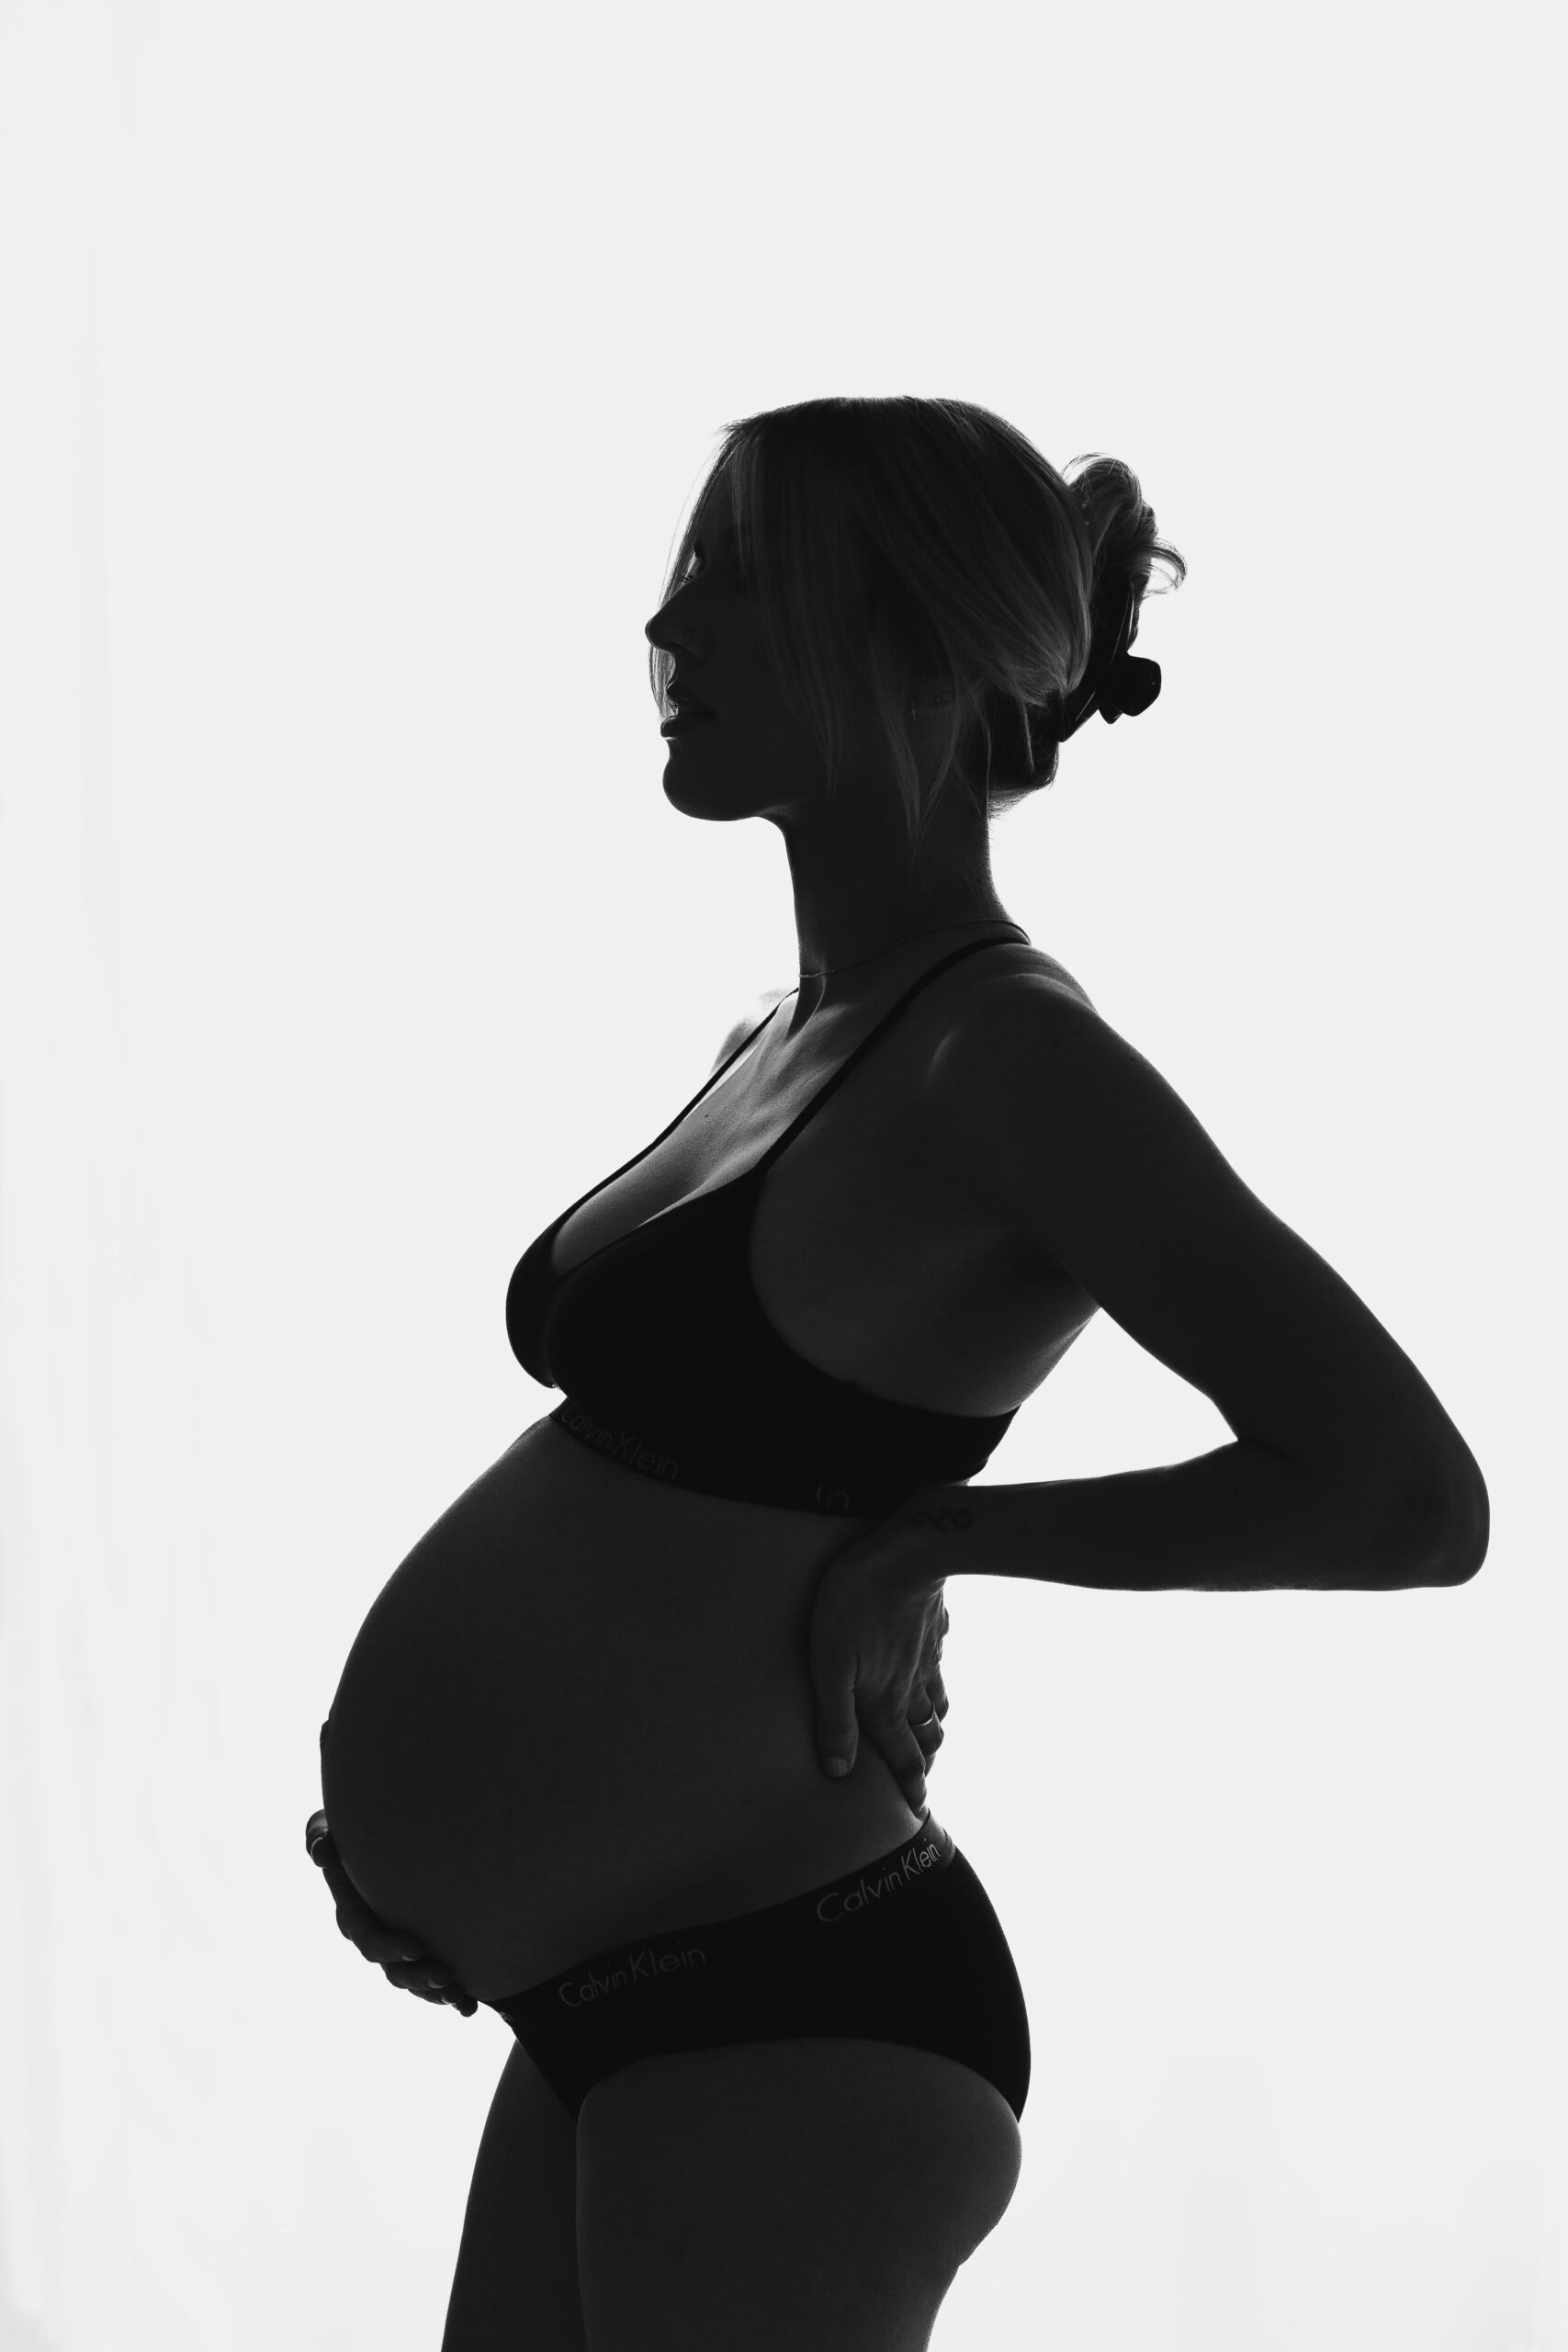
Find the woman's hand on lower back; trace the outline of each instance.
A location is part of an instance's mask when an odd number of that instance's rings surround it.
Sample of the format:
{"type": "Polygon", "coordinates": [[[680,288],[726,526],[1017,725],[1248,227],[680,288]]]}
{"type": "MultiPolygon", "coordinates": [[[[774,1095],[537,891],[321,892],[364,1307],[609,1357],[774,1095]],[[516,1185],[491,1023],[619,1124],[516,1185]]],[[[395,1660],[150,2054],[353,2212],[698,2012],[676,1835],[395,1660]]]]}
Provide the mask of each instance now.
{"type": "Polygon", "coordinates": [[[321,1870],[335,1903],[339,1929],[367,1959],[381,1966],[392,1985],[416,1993],[420,1997],[454,2006],[466,2016],[473,2015],[478,2005],[445,1962],[423,1950],[417,1935],[389,1924],[373,1912],[349,1879],[333,1841],[324,1812],[316,1812],[307,1824],[307,1849],[321,1870]]]}

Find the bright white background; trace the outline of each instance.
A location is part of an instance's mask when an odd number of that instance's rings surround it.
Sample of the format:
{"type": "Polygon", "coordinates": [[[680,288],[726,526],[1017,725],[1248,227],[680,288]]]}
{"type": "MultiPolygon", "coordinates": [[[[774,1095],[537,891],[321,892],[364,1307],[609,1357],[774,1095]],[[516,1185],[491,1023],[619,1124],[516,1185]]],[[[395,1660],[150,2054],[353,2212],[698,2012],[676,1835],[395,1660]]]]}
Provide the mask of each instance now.
{"type": "MultiPolygon", "coordinates": [[[[1125,458],[1191,576],[1145,608],[1163,697],[1145,719],[1089,727],[994,840],[1003,899],[1172,1081],[1263,1198],[1331,1261],[1410,1351],[1477,1453],[1490,1483],[1492,1554],[1474,1583],[1393,1596],[1103,1594],[966,1579],[950,1593],[952,1715],[932,1799],[983,1874],[1029,1994],[1034,2074],[1014,2207],[949,2298],[935,2342],[998,2352],[1566,2352],[1561,1316],[1562,102],[1547,10],[1089,11],[1087,33],[1046,13],[951,6],[536,9],[344,0],[15,0],[0,18],[0,2332],[6,2352],[435,2352],[501,2021],[394,1993],[339,1935],[301,1826],[320,1797],[316,1736],[353,1634],[385,1577],[437,1514],[552,1399],[509,1353],[502,1303],[533,1234],[659,1130],[761,988],[795,970],[782,842],[767,824],[703,829],[665,801],[643,635],[675,532],[728,419],[828,392],[952,393],[998,409],[1057,463],[1104,449],[1125,458]]],[[[1228,1433],[1208,1405],[1101,1318],[1019,1419],[986,1476],[1048,1479],[1181,1459],[1228,1433]]]]}

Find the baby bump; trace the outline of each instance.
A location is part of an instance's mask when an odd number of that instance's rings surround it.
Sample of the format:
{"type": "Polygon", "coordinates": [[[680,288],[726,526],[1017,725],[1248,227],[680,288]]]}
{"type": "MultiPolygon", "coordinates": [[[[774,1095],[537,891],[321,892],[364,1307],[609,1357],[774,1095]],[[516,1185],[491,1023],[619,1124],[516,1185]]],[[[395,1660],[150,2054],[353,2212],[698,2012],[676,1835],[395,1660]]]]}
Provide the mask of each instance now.
{"type": "Polygon", "coordinates": [[[344,1665],[322,1740],[322,1798],[345,1869],[380,1916],[416,1931],[476,1993],[508,1992],[627,1933],[737,1909],[812,1883],[903,1834],[913,1817],[869,1742],[848,1782],[829,1782],[817,1759],[805,1637],[820,1564],[853,1530],[769,1510],[745,1527],[751,1506],[726,1504],[716,1518],[699,1508],[715,1498],[665,1494],[586,1454],[586,1487],[572,1442],[545,1422],[527,1432],[421,1539],[375,1600],[344,1665]]]}
{"type": "Polygon", "coordinates": [[[572,1590],[573,1564],[535,1541],[502,1562],[479,1528],[452,1525],[451,1515],[397,1569],[362,1624],[344,1668],[321,1739],[322,1798],[344,1866],[374,1909],[403,1925],[419,1926],[447,1957],[459,1922],[469,1941],[479,1915],[491,1916],[501,1888],[536,1917],[561,1881],[608,1862],[608,1833],[635,1836],[638,1816],[661,1795],[653,1662],[631,1668],[612,1611],[572,1590]],[[432,1932],[438,1917],[448,1940],[432,1932]]]}

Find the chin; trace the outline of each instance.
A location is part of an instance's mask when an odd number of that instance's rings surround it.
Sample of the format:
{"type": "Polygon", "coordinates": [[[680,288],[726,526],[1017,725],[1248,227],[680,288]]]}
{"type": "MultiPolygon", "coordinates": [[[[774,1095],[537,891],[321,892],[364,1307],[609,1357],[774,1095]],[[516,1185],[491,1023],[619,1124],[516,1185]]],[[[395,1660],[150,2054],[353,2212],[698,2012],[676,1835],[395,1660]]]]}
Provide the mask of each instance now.
{"type": "Polygon", "coordinates": [[[690,790],[682,789],[683,779],[674,775],[667,769],[663,781],[664,797],[680,814],[714,821],[729,821],[758,813],[754,809],[719,801],[711,795],[705,797],[690,790]]]}

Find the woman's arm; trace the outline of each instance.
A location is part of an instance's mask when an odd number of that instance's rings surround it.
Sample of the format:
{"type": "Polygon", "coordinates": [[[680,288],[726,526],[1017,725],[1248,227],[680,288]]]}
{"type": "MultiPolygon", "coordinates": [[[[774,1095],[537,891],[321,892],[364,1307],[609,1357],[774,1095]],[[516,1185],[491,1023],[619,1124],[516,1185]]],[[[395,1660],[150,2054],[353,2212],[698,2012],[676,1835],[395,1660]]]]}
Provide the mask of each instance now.
{"type": "Polygon", "coordinates": [[[1436,1509],[1425,1516],[1395,1499],[1380,1508],[1261,1445],[1244,1439],[1186,1463],[1096,1477],[1026,1484],[928,1487],[876,1532],[890,1536],[900,1523],[920,1541],[906,1555],[908,1574],[934,1582],[966,1573],[1023,1577],[1099,1589],[1239,1591],[1287,1589],[1383,1591],[1461,1583],[1478,1570],[1486,1547],[1484,1516],[1472,1534],[1456,1516],[1436,1509]]]}
{"type": "Polygon", "coordinates": [[[964,1174],[1047,1261],[1065,1271],[1144,1348],[1212,1398],[1238,1442],[1191,1462],[1105,1478],[927,1494],[928,1525],[951,1569],[1021,1575],[1118,1589],[1255,1589],[1291,1585],[1382,1589],[1462,1581],[1479,1569],[1488,1546],[1489,1506],[1481,1467],[1418,1369],[1347,1283],[1247,1187],[1165,1079],[1088,1004],[1038,975],[1010,975],[967,993],[930,1067],[931,1112],[961,1153],[964,1174]]]}

